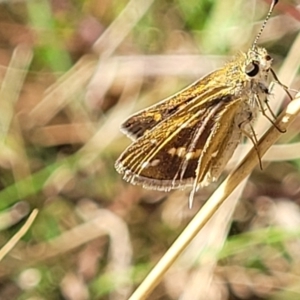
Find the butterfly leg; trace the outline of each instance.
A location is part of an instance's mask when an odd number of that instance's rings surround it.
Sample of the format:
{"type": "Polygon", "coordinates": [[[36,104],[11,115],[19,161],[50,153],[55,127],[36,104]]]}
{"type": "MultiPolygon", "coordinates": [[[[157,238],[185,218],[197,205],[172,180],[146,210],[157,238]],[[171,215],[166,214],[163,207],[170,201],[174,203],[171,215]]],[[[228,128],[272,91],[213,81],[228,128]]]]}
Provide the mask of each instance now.
{"type": "Polygon", "coordinates": [[[274,82],[281,86],[289,97],[292,102],[293,98],[289,92],[289,88],[280,81],[277,76],[273,69],[271,67],[270,71],[274,79],[274,82]]]}
{"type": "Polygon", "coordinates": [[[251,124],[252,118],[253,120],[253,116],[252,112],[249,112],[249,114],[248,118],[239,124],[238,125],[238,126],[241,131],[252,143],[257,153],[258,158],[261,171],[262,170],[263,170],[262,162],[258,147],[257,148],[258,141],[253,127],[251,124]],[[251,133],[244,129],[245,125],[249,125],[251,132],[251,133]]]}
{"type": "MultiPolygon", "coordinates": [[[[262,102],[262,101],[256,93],[255,98],[255,100],[263,116],[267,118],[269,121],[279,132],[284,133],[287,131],[285,130],[283,130],[277,126],[277,125],[266,113],[266,109],[263,107],[262,102]]],[[[268,99],[266,99],[265,101],[264,99],[265,106],[266,104],[267,109],[275,120],[276,120],[276,117],[270,106],[269,107],[268,99]]],[[[267,94],[269,94],[268,89],[266,93],[267,94]]]]}

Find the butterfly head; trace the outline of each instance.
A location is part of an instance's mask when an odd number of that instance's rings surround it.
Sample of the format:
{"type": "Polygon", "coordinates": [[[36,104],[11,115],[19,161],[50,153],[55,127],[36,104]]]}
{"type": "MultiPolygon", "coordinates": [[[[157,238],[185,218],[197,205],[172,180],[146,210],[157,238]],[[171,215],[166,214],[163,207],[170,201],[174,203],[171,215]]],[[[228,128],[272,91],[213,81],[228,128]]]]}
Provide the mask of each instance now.
{"type": "Polygon", "coordinates": [[[244,67],[244,71],[246,75],[250,78],[258,78],[263,76],[267,74],[271,67],[271,66],[273,60],[272,58],[264,48],[256,47],[254,47],[250,49],[246,55],[246,59],[244,67]]]}

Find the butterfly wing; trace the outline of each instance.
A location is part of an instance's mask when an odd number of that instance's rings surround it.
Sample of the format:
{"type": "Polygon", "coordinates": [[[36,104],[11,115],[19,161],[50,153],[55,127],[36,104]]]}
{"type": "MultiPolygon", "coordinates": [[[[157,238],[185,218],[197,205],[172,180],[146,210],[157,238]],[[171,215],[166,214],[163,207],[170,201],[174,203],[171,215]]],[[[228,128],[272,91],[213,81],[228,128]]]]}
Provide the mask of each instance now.
{"type": "Polygon", "coordinates": [[[130,117],[121,125],[121,131],[134,141],[144,135],[144,133],[150,130],[168,118],[175,114],[186,106],[196,101],[201,105],[200,101],[207,101],[204,96],[211,93],[212,90],[215,94],[218,90],[214,87],[219,85],[216,81],[223,82],[226,75],[222,70],[217,70],[202,78],[178,93],[152,106],[138,112],[130,117]]]}
{"type": "Polygon", "coordinates": [[[167,191],[174,188],[181,187],[192,184],[196,177],[199,185],[206,184],[218,177],[221,171],[220,167],[226,164],[239,142],[241,134],[236,119],[243,103],[241,98],[232,96],[224,87],[222,91],[218,90],[217,95],[213,93],[209,95],[205,94],[190,100],[187,104],[178,108],[176,112],[160,122],[156,126],[149,130],[127,148],[116,162],[116,168],[124,177],[128,181],[134,184],[140,184],[148,188],[167,191]],[[206,102],[202,101],[205,96],[206,102]]]}

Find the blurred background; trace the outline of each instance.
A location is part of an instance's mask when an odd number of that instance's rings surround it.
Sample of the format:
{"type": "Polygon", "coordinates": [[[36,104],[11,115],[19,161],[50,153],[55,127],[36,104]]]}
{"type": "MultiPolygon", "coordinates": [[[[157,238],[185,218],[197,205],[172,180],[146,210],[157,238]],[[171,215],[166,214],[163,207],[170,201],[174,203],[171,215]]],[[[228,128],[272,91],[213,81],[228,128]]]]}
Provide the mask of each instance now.
{"type": "MultiPolygon", "coordinates": [[[[115,161],[130,142],[118,129],[130,114],[159,101],[221,66],[239,51],[248,51],[269,9],[270,1],[216,0],[100,0],[1,0],[0,5],[0,187],[0,259],[0,299],[71,299],[127,299],[212,193],[241,155],[245,153],[245,148],[240,147],[219,182],[199,191],[196,195],[192,209],[188,208],[189,189],[167,193],[147,190],[126,183],[114,168],[115,161]],[[29,217],[34,209],[38,209],[38,214],[31,224],[29,217]],[[16,245],[11,239],[15,234],[19,235],[16,245]]],[[[207,228],[164,277],[149,299],[300,299],[300,172],[299,119],[265,158],[263,172],[258,167],[234,197],[234,201],[207,228]]],[[[299,85],[300,40],[298,36],[300,14],[297,8],[298,0],[280,0],[259,42],[274,59],[274,69],[281,81],[292,89],[298,89],[299,85]]],[[[289,100],[280,88],[269,97],[275,112],[286,106],[289,100]]],[[[257,127],[258,135],[266,128],[262,125],[257,127]]]]}

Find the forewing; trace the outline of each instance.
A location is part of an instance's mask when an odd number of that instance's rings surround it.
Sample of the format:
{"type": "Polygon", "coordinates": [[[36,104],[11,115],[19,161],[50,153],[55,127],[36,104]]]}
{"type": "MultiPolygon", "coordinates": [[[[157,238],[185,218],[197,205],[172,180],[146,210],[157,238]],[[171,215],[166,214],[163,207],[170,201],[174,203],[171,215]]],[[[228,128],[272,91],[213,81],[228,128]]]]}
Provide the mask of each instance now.
{"type": "Polygon", "coordinates": [[[144,133],[152,129],[166,119],[176,114],[186,106],[198,100],[198,105],[201,106],[201,101],[207,101],[209,95],[213,92],[214,94],[220,90],[220,91],[224,88],[221,83],[226,82],[224,79],[225,74],[221,70],[217,70],[212,73],[202,78],[178,93],[148,108],[136,113],[130,117],[122,124],[121,129],[123,133],[124,133],[134,141],[144,135],[144,133]],[[215,86],[221,86],[218,90],[215,86]]]}

